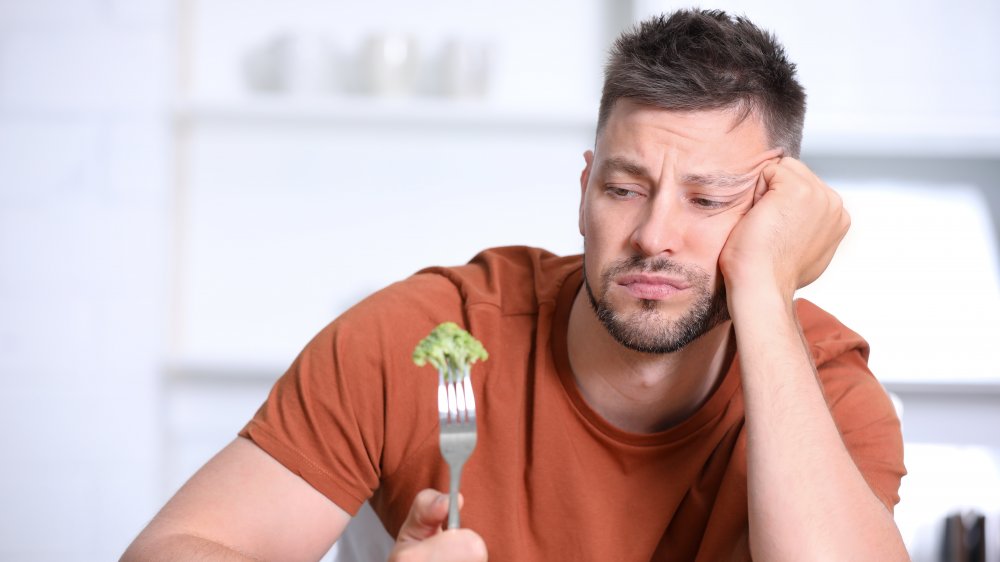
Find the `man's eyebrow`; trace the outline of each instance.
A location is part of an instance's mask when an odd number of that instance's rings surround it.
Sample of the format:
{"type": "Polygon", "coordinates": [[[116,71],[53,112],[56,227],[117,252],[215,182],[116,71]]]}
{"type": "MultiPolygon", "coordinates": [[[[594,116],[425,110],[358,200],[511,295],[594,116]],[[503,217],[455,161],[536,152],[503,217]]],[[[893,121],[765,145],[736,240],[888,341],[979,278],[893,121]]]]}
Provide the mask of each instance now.
{"type": "MultiPolygon", "coordinates": [[[[734,174],[718,171],[701,174],[693,173],[685,174],[680,178],[683,184],[723,190],[744,187],[750,183],[756,181],[757,173],[753,172],[745,174],[734,174]]],[[[613,156],[603,161],[601,165],[605,173],[621,172],[633,176],[645,178],[650,178],[651,174],[645,166],[631,159],[621,156],[613,156]]]]}
{"type": "Polygon", "coordinates": [[[639,163],[624,157],[618,156],[607,158],[602,164],[603,172],[622,172],[632,176],[650,178],[649,170],[639,163]]]}
{"type": "Polygon", "coordinates": [[[684,174],[681,179],[682,183],[689,185],[695,185],[707,188],[726,189],[741,187],[745,187],[750,183],[756,180],[757,173],[737,174],[733,174],[722,172],[713,172],[704,174],[684,174]]]}

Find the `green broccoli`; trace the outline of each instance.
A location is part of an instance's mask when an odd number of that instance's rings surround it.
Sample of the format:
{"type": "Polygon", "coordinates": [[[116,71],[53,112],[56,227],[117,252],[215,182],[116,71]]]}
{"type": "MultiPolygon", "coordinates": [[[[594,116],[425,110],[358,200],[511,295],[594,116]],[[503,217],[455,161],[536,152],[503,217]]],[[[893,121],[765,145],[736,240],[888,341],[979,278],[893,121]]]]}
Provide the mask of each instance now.
{"type": "Polygon", "coordinates": [[[478,360],[484,360],[488,359],[488,354],[482,344],[468,332],[463,329],[453,322],[444,322],[436,327],[429,335],[419,342],[413,353],[413,361],[418,366],[424,366],[429,362],[441,372],[448,381],[457,381],[468,375],[471,365],[478,360]]]}

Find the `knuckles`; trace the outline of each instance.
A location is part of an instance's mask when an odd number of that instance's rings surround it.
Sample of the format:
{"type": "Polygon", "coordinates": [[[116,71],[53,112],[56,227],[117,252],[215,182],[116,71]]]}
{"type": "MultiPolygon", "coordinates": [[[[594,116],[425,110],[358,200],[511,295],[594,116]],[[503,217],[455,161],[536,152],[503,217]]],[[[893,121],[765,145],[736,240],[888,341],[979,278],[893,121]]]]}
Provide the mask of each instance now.
{"type": "Polygon", "coordinates": [[[468,529],[460,529],[455,532],[466,535],[463,540],[464,548],[469,560],[476,562],[486,562],[488,558],[488,554],[485,542],[477,533],[468,529]]]}
{"type": "Polygon", "coordinates": [[[485,543],[481,536],[469,529],[455,529],[445,531],[422,543],[395,550],[389,557],[389,562],[417,562],[440,561],[469,562],[487,562],[488,554],[485,543]]]}

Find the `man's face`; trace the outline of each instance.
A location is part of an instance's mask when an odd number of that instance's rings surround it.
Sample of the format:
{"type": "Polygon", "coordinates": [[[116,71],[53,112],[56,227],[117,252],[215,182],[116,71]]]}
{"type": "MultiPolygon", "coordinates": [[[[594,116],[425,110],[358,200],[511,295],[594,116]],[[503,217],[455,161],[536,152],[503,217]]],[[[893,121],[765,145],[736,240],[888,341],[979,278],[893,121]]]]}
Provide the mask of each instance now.
{"type": "Polygon", "coordinates": [[[580,229],[585,241],[585,286],[598,318],[619,343],[636,351],[671,354],[728,318],[724,286],[718,267],[718,257],[733,227],[751,206],[758,176],[769,155],[765,129],[753,115],[740,122],[733,111],[672,112],[620,99],[615,105],[596,143],[595,152],[585,154],[587,164],[581,177],[580,229]]]}

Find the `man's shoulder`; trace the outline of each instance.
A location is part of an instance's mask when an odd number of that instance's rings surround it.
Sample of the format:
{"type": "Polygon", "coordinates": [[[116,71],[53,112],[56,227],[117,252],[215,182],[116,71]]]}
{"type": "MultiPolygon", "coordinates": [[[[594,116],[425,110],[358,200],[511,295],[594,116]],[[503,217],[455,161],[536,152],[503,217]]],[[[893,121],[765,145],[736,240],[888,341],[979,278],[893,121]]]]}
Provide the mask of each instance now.
{"type": "Polygon", "coordinates": [[[525,246],[508,246],[487,249],[477,254],[465,265],[446,267],[440,266],[428,267],[418,272],[413,278],[419,278],[430,275],[439,277],[455,288],[466,306],[492,305],[509,314],[535,313],[541,303],[555,301],[564,282],[573,273],[582,267],[581,255],[560,256],[543,249],[525,246]]]}
{"type": "Polygon", "coordinates": [[[415,336],[415,343],[441,321],[454,321],[466,328],[470,310],[478,308],[477,317],[500,315],[537,315],[541,302],[555,302],[563,282],[583,266],[580,256],[561,257],[541,249],[520,246],[488,249],[481,252],[465,265],[428,267],[401,281],[392,284],[370,295],[343,313],[327,329],[343,334],[356,333],[369,340],[383,333],[387,339],[396,340],[408,335],[415,336]]]}
{"type": "Polygon", "coordinates": [[[845,325],[833,315],[810,301],[803,299],[797,299],[795,303],[798,319],[816,365],[820,366],[841,356],[848,353],[858,353],[866,362],[870,351],[867,341],[860,335],[845,325]]]}

